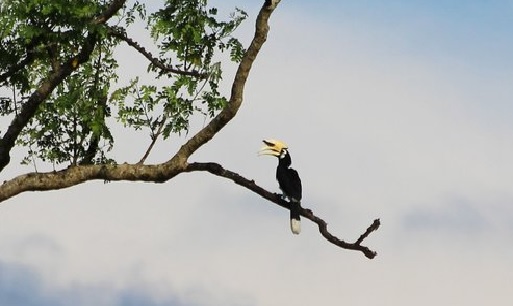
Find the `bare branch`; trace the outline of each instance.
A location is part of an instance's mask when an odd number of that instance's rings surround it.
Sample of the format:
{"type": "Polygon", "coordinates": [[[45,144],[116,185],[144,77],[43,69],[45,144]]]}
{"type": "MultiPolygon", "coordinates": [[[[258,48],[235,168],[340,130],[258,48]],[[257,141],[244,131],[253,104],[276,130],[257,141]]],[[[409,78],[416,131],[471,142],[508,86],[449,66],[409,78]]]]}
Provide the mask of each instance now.
{"type": "MultiPolygon", "coordinates": [[[[257,185],[254,181],[246,178],[232,171],[224,169],[220,164],[214,163],[196,163],[187,164],[184,172],[205,171],[215,175],[230,179],[238,185],[242,186],[260,195],[265,199],[285,208],[290,209],[289,203],[283,200],[280,194],[272,193],[257,185]]],[[[380,220],[376,219],[367,229],[365,233],[360,236],[354,243],[349,243],[342,240],[331,234],[327,228],[327,222],[317,216],[309,209],[301,208],[301,215],[306,218],[314,222],[318,225],[319,231],[330,243],[345,249],[361,251],[367,258],[372,259],[378,254],[374,251],[370,250],[368,247],[361,245],[364,239],[379,228],[380,224],[380,220]]]]}
{"type": "Polygon", "coordinates": [[[125,42],[130,46],[137,50],[141,54],[149,60],[155,67],[159,68],[162,72],[166,73],[170,73],[182,75],[186,75],[196,77],[203,79],[208,77],[208,73],[200,73],[199,71],[193,70],[190,71],[178,69],[164,63],[160,60],[155,57],[148,51],[138,43],[133,40],[134,39],[129,38],[125,32],[119,28],[109,27],[109,33],[113,36],[125,42]]]}

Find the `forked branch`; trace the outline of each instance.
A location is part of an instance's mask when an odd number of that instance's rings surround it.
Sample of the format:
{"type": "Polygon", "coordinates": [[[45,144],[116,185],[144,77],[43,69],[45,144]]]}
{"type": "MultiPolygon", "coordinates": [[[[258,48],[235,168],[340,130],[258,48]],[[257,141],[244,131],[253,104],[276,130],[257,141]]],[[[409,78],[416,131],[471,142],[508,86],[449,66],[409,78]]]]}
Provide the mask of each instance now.
{"type": "MultiPolygon", "coordinates": [[[[203,171],[232,180],[236,184],[246,188],[260,195],[265,199],[285,208],[290,209],[288,202],[283,200],[281,196],[278,194],[270,192],[259,186],[252,180],[246,178],[232,171],[224,169],[220,164],[210,162],[206,163],[197,163],[189,163],[185,169],[185,172],[203,171]]],[[[349,243],[336,237],[327,230],[327,222],[317,216],[309,209],[301,208],[301,216],[310,220],[317,224],[320,232],[329,242],[341,248],[345,249],[361,251],[368,259],[373,259],[378,253],[362,245],[365,238],[378,229],[380,225],[380,220],[376,218],[373,222],[361,236],[353,243],[349,243]]]]}

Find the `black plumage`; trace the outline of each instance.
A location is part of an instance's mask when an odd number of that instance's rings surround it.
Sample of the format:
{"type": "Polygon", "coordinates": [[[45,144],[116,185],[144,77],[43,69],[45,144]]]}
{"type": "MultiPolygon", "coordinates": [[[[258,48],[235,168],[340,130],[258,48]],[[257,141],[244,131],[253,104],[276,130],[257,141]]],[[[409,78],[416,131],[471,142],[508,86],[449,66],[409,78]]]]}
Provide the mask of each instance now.
{"type": "Polygon", "coordinates": [[[290,221],[291,229],[294,234],[300,234],[300,217],[302,193],[302,187],[301,180],[297,171],[291,168],[291,157],[287,145],[282,142],[275,140],[264,140],[265,145],[260,152],[261,155],[269,155],[278,157],[279,160],[276,172],[276,178],[285,200],[288,200],[290,207],[290,221]]]}
{"type": "Polygon", "coordinates": [[[288,150],[282,149],[283,152],[280,154],[279,161],[276,173],[276,177],[280,188],[286,198],[288,198],[290,205],[290,211],[291,229],[294,234],[299,234],[300,230],[300,204],[302,196],[302,187],[301,180],[297,171],[291,168],[290,169],[291,162],[291,158],[288,150]]]}
{"type": "Polygon", "coordinates": [[[276,177],[278,181],[280,188],[286,197],[288,197],[290,201],[300,202],[302,197],[302,189],[301,180],[297,171],[291,168],[291,157],[289,151],[283,148],[283,152],[280,154],[279,161],[276,173],[276,177]]]}

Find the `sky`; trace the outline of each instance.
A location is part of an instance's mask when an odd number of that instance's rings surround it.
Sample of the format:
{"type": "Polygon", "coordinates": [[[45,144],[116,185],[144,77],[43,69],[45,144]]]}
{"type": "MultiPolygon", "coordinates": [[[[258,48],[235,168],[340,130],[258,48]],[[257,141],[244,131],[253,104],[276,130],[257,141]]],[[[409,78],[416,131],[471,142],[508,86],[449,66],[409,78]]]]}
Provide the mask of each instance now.
{"type": "MultiPolygon", "coordinates": [[[[303,204],[328,222],[331,233],[352,243],[376,217],[381,219],[382,227],[363,242],[379,254],[371,261],[358,252],[340,249],[325,241],[310,221],[303,219],[301,235],[291,235],[287,211],[222,178],[203,173],[183,174],[164,184],[121,182],[90,182],[65,190],[21,194],[0,205],[0,305],[140,305],[193,306],[316,305],[512,305],[511,284],[513,277],[513,60],[513,1],[293,1],[283,0],[271,19],[269,36],[252,69],[239,113],[223,131],[191,157],[191,161],[213,161],[254,180],[266,189],[278,192],[274,158],[256,156],[263,138],[277,138],[288,143],[294,167],[303,181],[303,204]]],[[[133,138],[119,130],[119,147],[112,153],[122,161],[138,162],[150,140],[142,133],[133,138]]],[[[156,163],[169,159],[178,146],[203,125],[203,118],[196,118],[189,135],[176,136],[157,146],[148,161],[156,163]]],[[[244,42],[249,42],[259,6],[258,1],[217,1],[225,10],[236,5],[248,11],[250,17],[238,33],[244,42]]],[[[146,76],[145,63],[135,52],[121,52],[121,76],[146,76]]],[[[1,176],[2,180],[33,169],[20,167],[14,160],[1,176]]],[[[234,68],[227,67],[223,89],[228,94],[234,68]]],[[[148,42],[136,28],[132,35],[148,42]]]]}

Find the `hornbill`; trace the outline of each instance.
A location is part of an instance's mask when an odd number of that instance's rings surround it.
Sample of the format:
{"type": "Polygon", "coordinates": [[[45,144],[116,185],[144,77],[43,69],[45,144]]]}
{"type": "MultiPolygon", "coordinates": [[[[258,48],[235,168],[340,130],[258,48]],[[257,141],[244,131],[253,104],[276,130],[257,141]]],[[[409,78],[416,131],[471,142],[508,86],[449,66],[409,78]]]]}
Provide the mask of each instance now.
{"type": "Polygon", "coordinates": [[[299,234],[301,229],[300,226],[300,204],[302,196],[302,187],[300,178],[297,171],[291,168],[290,169],[291,161],[290,153],[288,151],[288,146],[283,142],[275,140],[263,140],[265,146],[259,151],[259,155],[269,155],[278,157],[279,161],[276,173],[276,177],[283,195],[284,199],[288,199],[290,206],[290,223],[291,229],[294,234],[299,234]]]}

